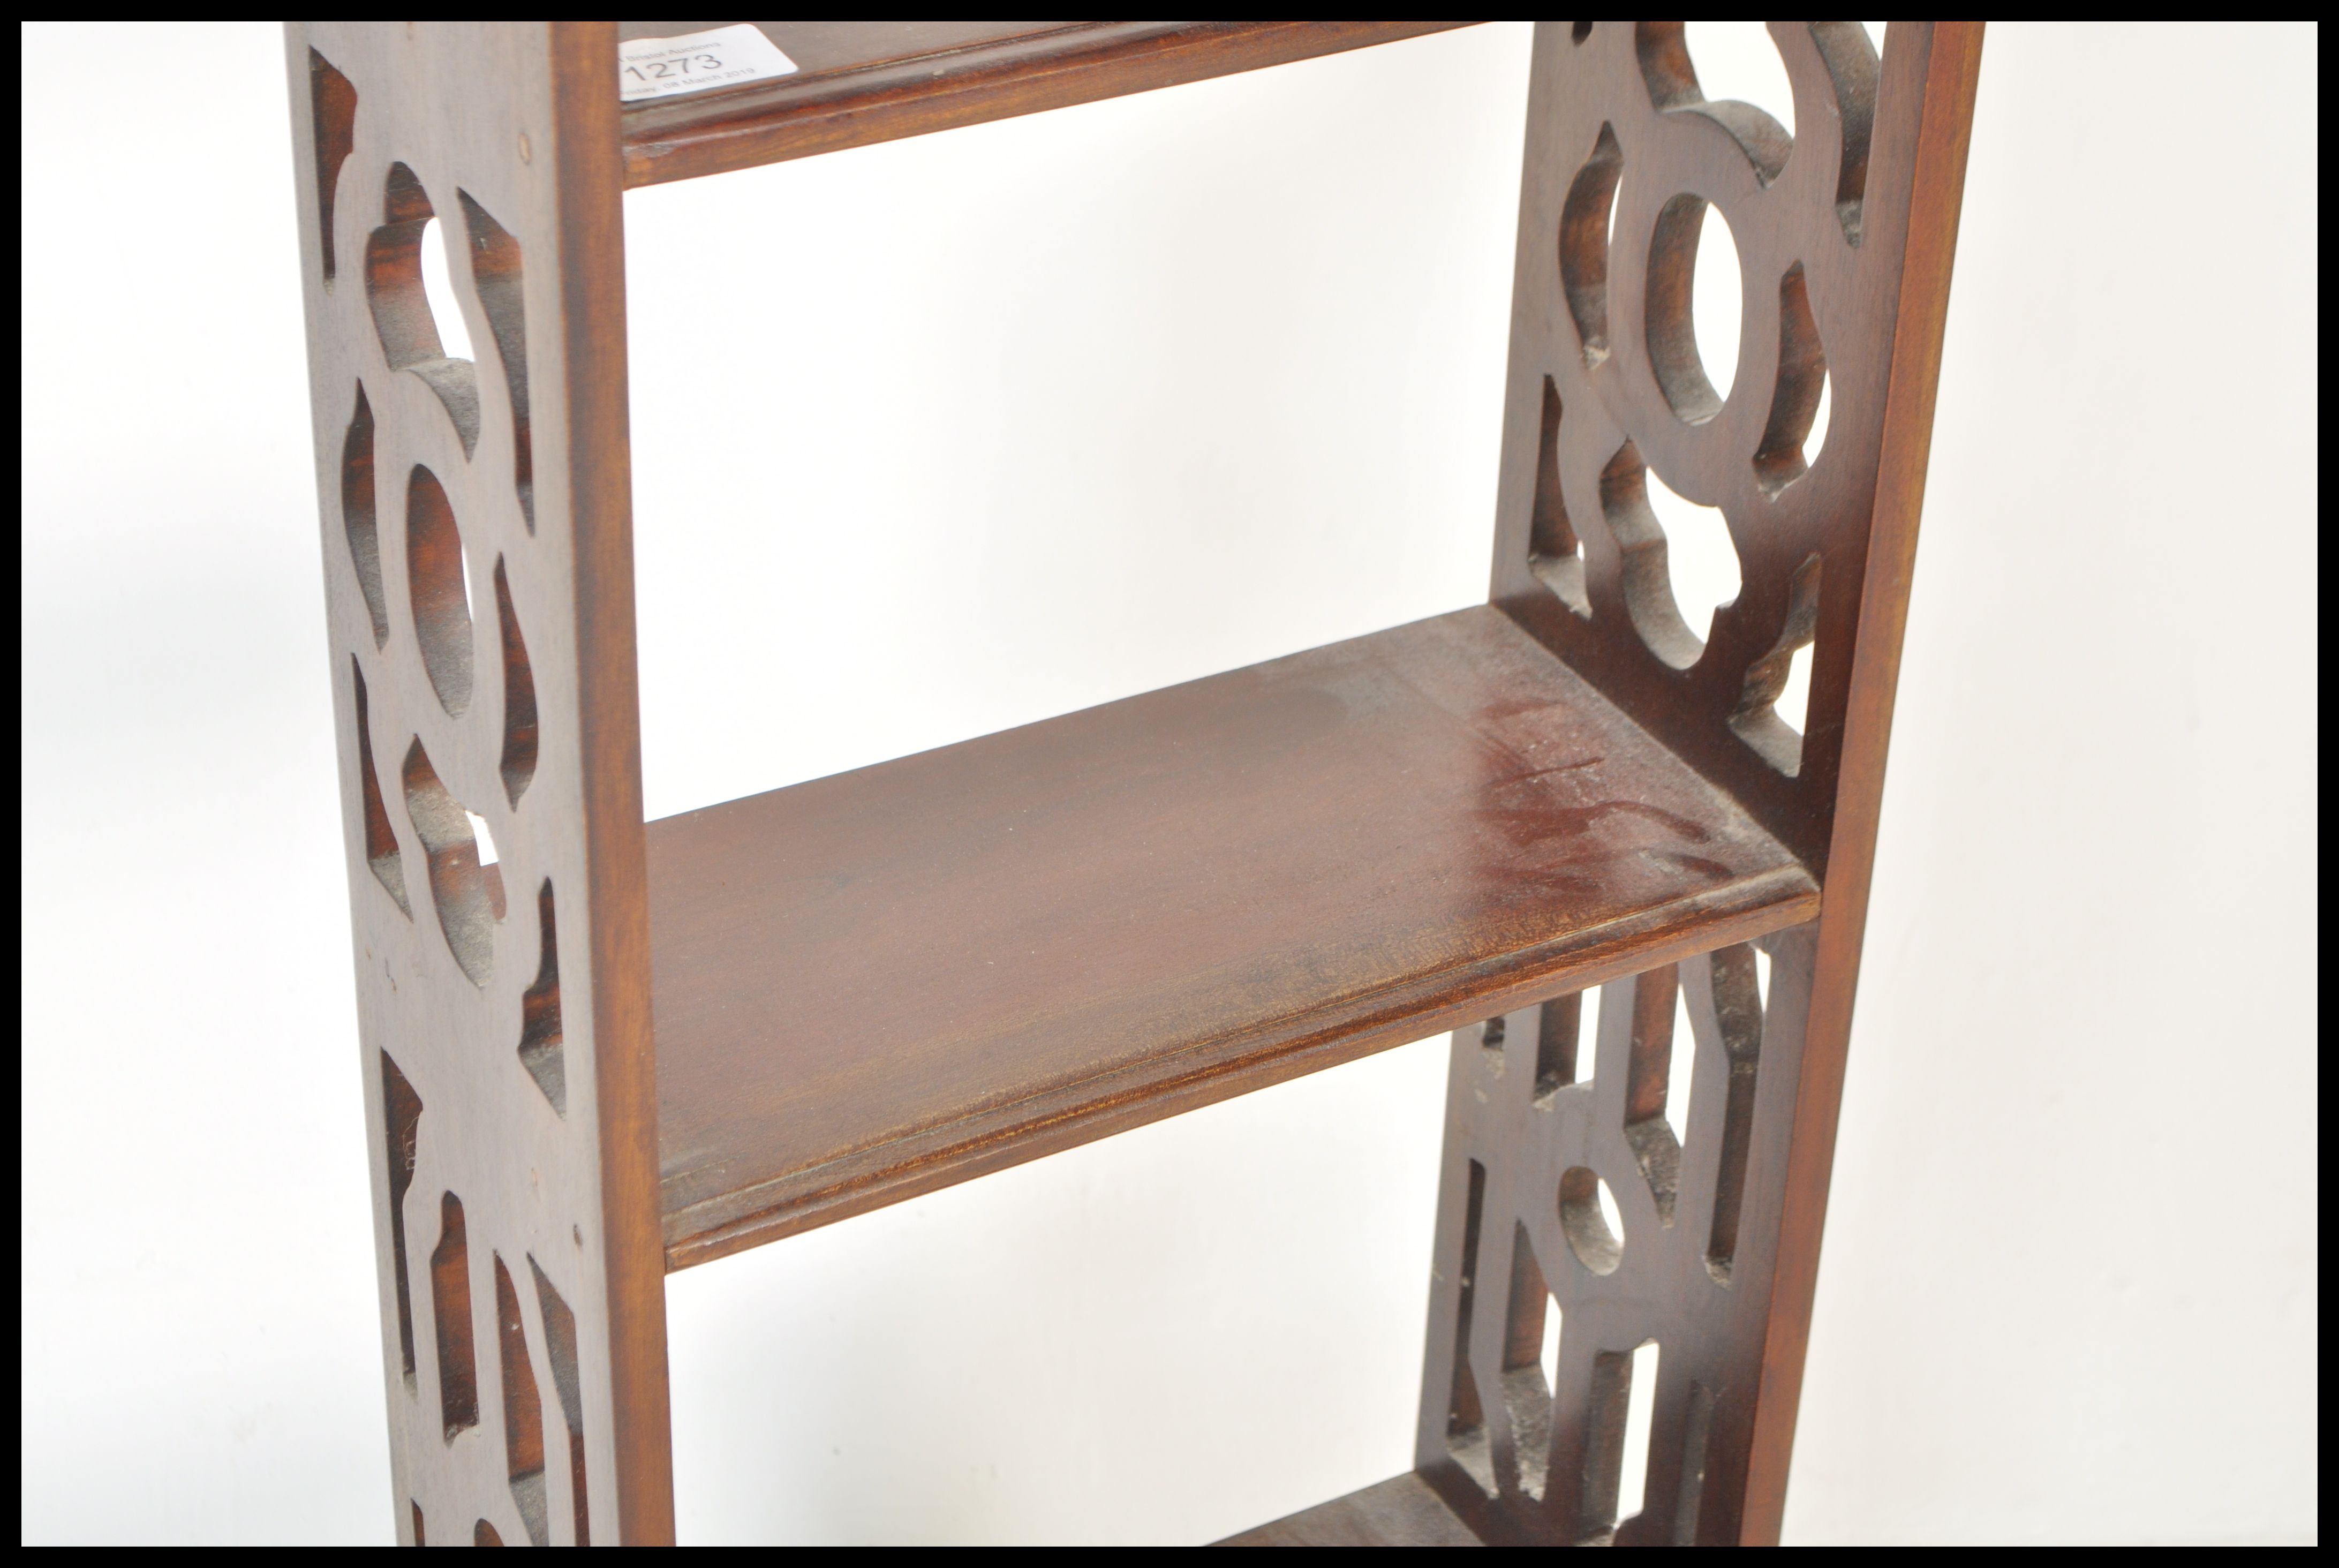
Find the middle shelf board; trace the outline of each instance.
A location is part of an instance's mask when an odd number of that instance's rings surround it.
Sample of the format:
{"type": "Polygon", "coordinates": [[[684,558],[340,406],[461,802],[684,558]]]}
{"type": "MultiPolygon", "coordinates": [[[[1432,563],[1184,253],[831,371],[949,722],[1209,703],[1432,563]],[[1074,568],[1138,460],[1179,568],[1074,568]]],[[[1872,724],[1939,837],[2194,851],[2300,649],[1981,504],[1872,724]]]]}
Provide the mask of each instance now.
{"type": "Polygon", "coordinates": [[[648,843],[665,1232],[670,1267],[685,1267],[1641,968],[1811,919],[1820,896],[1810,873],[1781,843],[1491,606],[1481,606],[649,824],[648,843]]]}

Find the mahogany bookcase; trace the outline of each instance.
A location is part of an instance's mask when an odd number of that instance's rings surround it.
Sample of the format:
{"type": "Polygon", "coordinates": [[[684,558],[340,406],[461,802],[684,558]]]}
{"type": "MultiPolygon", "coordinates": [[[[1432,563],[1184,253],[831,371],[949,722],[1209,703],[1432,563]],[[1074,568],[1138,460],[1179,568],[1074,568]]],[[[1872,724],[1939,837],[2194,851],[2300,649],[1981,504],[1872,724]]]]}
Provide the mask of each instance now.
{"type": "Polygon", "coordinates": [[[307,321],[399,1534],[407,1542],[664,1543],[674,1533],[663,1274],[1440,1031],[1455,1031],[1415,1471],[1237,1538],[1244,1542],[1765,1543],[1778,1538],[1849,1034],[1981,39],[1978,24],[1892,24],[1880,57],[1859,23],[1772,24],[1798,128],[1702,93],[1679,23],[1542,23],[1535,33],[1490,590],[1486,604],[935,751],[646,824],[640,784],[621,200],[624,190],[1246,70],[1437,30],[1429,23],[759,24],[799,74],[725,92],[622,106],[618,44],[716,23],[310,23],[288,29],[307,321]],[[1724,517],[1743,586],[1701,629],[1681,613],[1646,474],[1724,517]],[[1707,378],[1690,314],[1693,270],[1709,203],[1740,247],[1744,329],[1729,398],[1707,378]],[[1617,1518],[1635,1351],[1659,1346],[1641,1511],[1617,1518]],[[438,219],[477,361],[447,355],[423,286],[421,245],[438,219]],[[1777,711],[1798,656],[1810,672],[1805,713],[1777,711]]]}

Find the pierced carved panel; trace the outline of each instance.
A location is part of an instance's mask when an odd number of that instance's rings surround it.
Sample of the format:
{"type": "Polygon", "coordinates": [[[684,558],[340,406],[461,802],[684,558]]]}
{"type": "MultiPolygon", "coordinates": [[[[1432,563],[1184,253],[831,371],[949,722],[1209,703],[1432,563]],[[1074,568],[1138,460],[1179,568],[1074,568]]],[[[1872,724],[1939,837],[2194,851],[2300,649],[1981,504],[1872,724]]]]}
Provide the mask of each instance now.
{"type": "Polygon", "coordinates": [[[1880,56],[1859,23],[1768,24],[1791,96],[1792,130],[1753,104],[1710,99],[1683,23],[1540,24],[1535,41],[1492,597],[1507,614],[1759,819],[1823,876],[1821,920],[1493,1020],[1456,1036],[1417,1465],[1445,1500],[1489,1542],[1686,1545],[1775,1539],[1858,943],[1907,565],[1913,537],[1979,29],[1895,22],[1880,56]],[[1709,616],[1689,597],[1658,487],[1725,528],[1737,587],[1709,616]],[[1725,227],[1738,263],[1741,330],[1734,364],[1708,362],[1693,311],[1700,243],[1725,227]],[[1777,707],[1792,668],[1809,659],[1809,705],[1799,730],[1777,707]],[[1838,809],[1850,813],[1847,864],[1827,868],[1838,809]]]}
{"type": "Polygon", "coordinates": [[[1716,1544],[1737,1540],[1811,981],[1815,928],[1806,924],[1496,1018],[1455,1035],[1417,1465],[1460,1516],[1491,1543],[1716,1544]]]}
{"type": "Polygon", "coordinates": [[[1929,40],[1928,24],[1896,24],[1881,59],[1860,23],[1771,23],[1768,29],[1792,89],[1794,133],[1753,104],[1707,99],[1682,23],[1543,24],[1535,39],[1493,591],[1496,603],[1816,865],[1825,857],[1877,482],[1929,40]],[[1720,509],[1739,570],[1740,588],[1710,616],[1681,601],[1666,532],[1648,498],[1652,476],[1691,504],[1720,509]],[[1704,363],[1691,309],[1701,236],[1718,212],[1736,250],[1742,281],[1741,336],[1733,367],[1704,363]],[[1811,649],[1809,706],[1800,730],[1776,709],[1798,651],[1811,649]],[[1824,446],[1806,459],[1825,392],[1824,446]]]}
{"type": "Polygon", "coordinates": [[[626,1435],[611,1369],[628,1335],[611,1286],[630,1266],[615,1234],[605,1103],[604,1039],[595,996],[646,976],[597,971],[597,892],[588,804],[593,767],[579,536],[562,336],[530,337],[564,321],[564,226],[577,217],[562,182],[554,36],[544,25],[316,25],[292,28],[290,54],[311,113],[300,136],[322,529],[376,1197],[397,1519],[408,1543],[583,1543],[620,1540],[626,1435]],[[429,247],[440,246],[455,299],[433,301],[424,281],[429,247]]]}

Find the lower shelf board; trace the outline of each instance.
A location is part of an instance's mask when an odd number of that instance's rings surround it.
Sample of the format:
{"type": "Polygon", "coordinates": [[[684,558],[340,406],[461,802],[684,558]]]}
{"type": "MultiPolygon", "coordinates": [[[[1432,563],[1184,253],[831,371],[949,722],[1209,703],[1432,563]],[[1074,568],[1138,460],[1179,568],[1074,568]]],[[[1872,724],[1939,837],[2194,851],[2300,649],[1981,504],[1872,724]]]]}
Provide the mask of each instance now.
{"type": "Polygon", "coordinates": [[[1481,1545],[1481,1542],[1417,1474],[1408,1473],[1217,1543],[1220,1546],[1275,1546],[1481,1545]]]}
{"type": "Polygon", "coordinates": [[[648,840],[665,1231],[670,1267],[681,1267],[1653,964],[1799,922],[1817,913],[1818,887],[1786,848],[1492,607],[1481,606],[649,824],[648,840]]]}

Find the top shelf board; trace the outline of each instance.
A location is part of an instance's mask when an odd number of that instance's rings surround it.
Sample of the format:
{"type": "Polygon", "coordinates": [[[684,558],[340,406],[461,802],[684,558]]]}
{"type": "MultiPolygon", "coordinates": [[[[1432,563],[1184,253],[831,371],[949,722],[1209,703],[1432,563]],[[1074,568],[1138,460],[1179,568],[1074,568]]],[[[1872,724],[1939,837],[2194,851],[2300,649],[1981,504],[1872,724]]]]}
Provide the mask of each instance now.
{"type": "MultiPolygon", "coordinates": [[[[623,114],[627,185],[636,187],[706,175],[1252,70],[1464,25],[1448,22],[757,22],[756,25],[800,68],[797,74],[746,86],[627,105],[623,114]]],[[[659,21],[619,23],[625,40],[676,36],[735,24],[659,21]]]]}
{"type": "Polygon", "coordinates": [[[670,1267],[684,1267],[1564,992],[1811,919],[1820,895],[1805,867],[1749,817],[1492,606],[1478,606],[943,748],[650,823],[648,851],[665,1230],[670,1267]]]}

